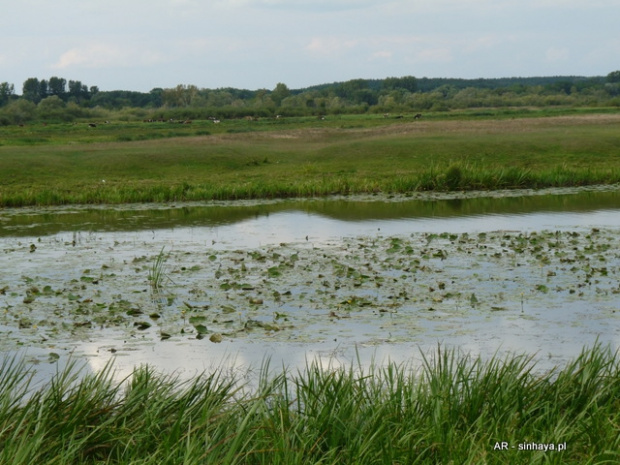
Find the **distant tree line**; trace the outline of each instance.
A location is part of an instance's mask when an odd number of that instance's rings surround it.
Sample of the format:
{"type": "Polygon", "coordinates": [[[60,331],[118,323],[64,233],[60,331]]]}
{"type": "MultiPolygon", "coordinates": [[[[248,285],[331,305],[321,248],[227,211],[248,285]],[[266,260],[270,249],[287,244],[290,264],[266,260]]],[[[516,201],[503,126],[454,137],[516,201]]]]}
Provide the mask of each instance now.
{"type": "Polygon", "coordinates": [[[19,124],[34,120],[57,121],[71,121],[82,118],[95,118],[114,113],[116,118],[135,119],[148,117],[163,118],[229,118],[249,116],[297,116],[354,113],[393,113],[447,110],[469,108],[536,106],[620,106],[620,71],[614,71],[603,77],[568,76],[484,79],[418,78],[409,76],[380,79],[357,79],[290,90],[286,84],[278,83],[274,89],[253,90],[230,88],[209,89],[180,84],[173,88],[155,88],[148,92],[122,90],[100,91],[98,87],[54,76],[48,79],[29,78],[22,84],[22,93],[18,95],[13,84],[0,82],[0,124],[19,124]]]}

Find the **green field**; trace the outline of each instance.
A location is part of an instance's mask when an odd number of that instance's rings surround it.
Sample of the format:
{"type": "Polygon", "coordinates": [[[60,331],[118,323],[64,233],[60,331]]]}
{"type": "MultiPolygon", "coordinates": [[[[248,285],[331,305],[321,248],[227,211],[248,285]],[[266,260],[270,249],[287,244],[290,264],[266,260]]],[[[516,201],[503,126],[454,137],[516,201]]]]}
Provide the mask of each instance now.
{"type": "Polygon", "coordinates": [[[354,116],[329,116],[325,120],[314,118],[268,118],[257,120],[194,121],[190,124],[166,122],[99,122],[92,128],[87,123],[10,126],[0,128],[0,206],[188,201],[192,200],[272,198],[362,193],[403,193],[431,190],[481,190],[610,184],[620,182],[620,113],[592,113],[584,111],[555,116],[542,112],[501,113],[479,111],[454,114],[430,114],[416,121],[410,114],[399,119],[374,115],[354,116]]]}

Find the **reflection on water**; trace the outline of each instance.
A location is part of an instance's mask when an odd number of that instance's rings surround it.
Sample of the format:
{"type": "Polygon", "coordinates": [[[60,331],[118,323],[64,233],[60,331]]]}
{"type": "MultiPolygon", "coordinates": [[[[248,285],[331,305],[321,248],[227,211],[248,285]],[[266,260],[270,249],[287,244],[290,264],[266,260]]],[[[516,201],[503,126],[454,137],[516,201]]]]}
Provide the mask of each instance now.
{"type": "MultiPolygon", "coordinates": [[[[156,207],[146,206],[108,209],[12,210],[0,211],[0,244],[12,248],[17,241],[35,242],[38,237],[51,236],[61,245],[88,235],[96,242],[130,244],[127,251],[115,247],[118,260],[148,255],[164,246],[169,249],[195,251],[199,247],[213,249],[247,249],[282,243],[319,248],[323,245],[338,243],[343,237],[409,235],[415,233],[564,230],[603,228],[620,231],[620,191],[582,192],[569,195],[555,195],[488,198],[389,200],[320,199],[270,202],[265,204],[242,203],[156,207]]],[[[435,325],[429,323],[420,334],[412,334],[409,341],[396,343],[375,339],[367,344],[356,344],[356,337],[332,337],[313,344],[243,340],[228,340],[215,345],[207,340],[163,343],[119,340],[117,336],[96,335],[88,341],[74,344],[75,355],[86,360],[92,370],[100,370],[110,358],[115,358],[121,376],[129,373],[134,365],[149,363],[164,371],[189,375],[218,367],[241,371],[257,369],[266,358],[271,358],[274,370],[282,366],[303,367],[308,360],[319,360],[327,366],[349,365],[357,361],[367,365],[374,361],[415,362],[439,344],[486,357],[495,353],[536,352],[541,368],[549,368],[576,356],[584,345],[593,345],[597,339],[620,348],[620,330],[617,318],[600,316],[615,314],[617,309],[585,307],[578,304],[557,308],[544,309],[526,304],[524,311],[529,318],[505,314],[449,316],[435,325]],[[594,309],[597,317],[584,326],[578,322],[589,320],[594,309]]],[[[36,262],[31,259],[16,265],[15,273],[35,272],[36,262]]],[[[33,357],[46,357],[48,352],[35,349],[33,357]]]]}
{"type": "Polygon", "coordinates": [[[411,200],[404,198],[396,201],[383,198],[358,200],[354,198],[290,200],[264,203],[242,202],[212,203],[204,205],[128,206],[112,208],[79,208],[0,210],[0,236],[42,236],[66,232],[130,232],[203,228],[212,229],[223,235],[237,229],[269,237],[279,234],[282,226],[286,226],[287,236],[276,240],[286,240],[319,234],[324,229],[329,230],[330,238],[358,233],[364,234],[379,228],[387,234],[411,231],[459,231],[491,229],[544,228],[575,226],[576,219],[585,227],[596,224],[603,226],[616,226],[620,223],[617,213],[620,208],[620,189],[598,191],[578,191],[570,195],[562,194],[461,198],[444,199],[429,197],[411,200]]]}

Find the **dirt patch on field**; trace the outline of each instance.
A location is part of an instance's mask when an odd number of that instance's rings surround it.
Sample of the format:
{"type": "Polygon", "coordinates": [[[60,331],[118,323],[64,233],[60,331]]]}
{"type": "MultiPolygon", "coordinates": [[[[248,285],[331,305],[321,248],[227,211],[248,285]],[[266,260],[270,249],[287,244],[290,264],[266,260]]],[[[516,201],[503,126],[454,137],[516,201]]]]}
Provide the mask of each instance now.
{"type": "MultiPolygon", "coordinates": [[[[277,140],[288,141],[323,141],[332,137],[369,138],[395,135],[438,134],[493,134],[524,133],[549,128],[597,125],[620,124],[620,114],[593,114],[587,115],[501,119],[439,121],[406,119],[371,127],[337,127],[331,126],[273,130],[260,130],[244,132],[235,132],[187,137],[182,138],[185,146],[210,145],[277,140]]],[[[134,142],[134,144],[149,146],[178,145],[178,139],[172,138],[164,140],[153,140],[134,142]]]]}
{"type": "Polygon", "coordinates": [[[469,120],[447,121],[414,121],[369,129],[359,130],[370,135],[389,135],[425,133],[461,133],[465,134],[488,133],[518,133],[536,131],[546,128],[579,126],[584,125],[597,125],[620,124],[620,115],[616,114],[608,115],[602,114],[594,115],[565,116],[541,118],[520,118],[501,120],[469,120]]]}
{"type": "Polygon", "coordinates": [[[279,131],[257,132],[238,134],[228,134],[211,138],[218,141],[248,139],[314,139],[346,134],[362,137],[387,136],[391,135],[438,134],[469,134],[484,133],[491,134],[520,133],[536,131],[547,128],[562,127],[570,127],[586,125],[597,125],[620,124],[620,114],[595,114],[591,115],[578,115],[536,118],[518,118],[508,119],[441,121],[415,120],[388,124],[370,128],[307,128],[279,131]]]}

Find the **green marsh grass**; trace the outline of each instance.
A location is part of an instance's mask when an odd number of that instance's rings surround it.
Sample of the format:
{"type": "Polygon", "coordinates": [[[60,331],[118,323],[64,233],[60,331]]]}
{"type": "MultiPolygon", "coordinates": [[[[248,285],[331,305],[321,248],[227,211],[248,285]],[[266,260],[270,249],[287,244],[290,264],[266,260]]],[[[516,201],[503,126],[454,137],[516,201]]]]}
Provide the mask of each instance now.
{"type": "Polygon", "coordinates": [[[71,126],[37,128],[36,137],[48,141],[25,146],[8,136],[0,148],[0,206],[13,207],[33,205],[82,204],[104,204],[298,197],[362,193],[402,193],[430,190],[481,190],[575,186],[620,183],[619,114],[585,114],[554,117],[499,119],[437,119],[403,122],[369,116],[321,122],[298,119],[294,123],[254,122],[224,121],[219,125],[206,126],[206,122],[195,122],[191,127],[146,129],[138,123],[115,124],[91,131],[71,126]],[[344,129],[346,121],[359,123],[355,129],[344,129]]]}
{"type": "Polygon", "coordinates": [[[597,344],[563,367],[539,373],[531,358],[520,356],[482,360],[440,348],[424,357],[420,368],[395,364],[329,369],[312,362],[295,374],[286,371],[276,374],[264,363],[256,387],[244,386],[239,378],[220,370],[188,380],[158,373],[146,366],[139,367],[124,382],[113,381],[111,364],[98,374],[79,376],[73,365],[58,373],[46,387],[32,388],[24,365],[9,359],[0,366],[0,463],[160,464],[165,463],[204,464],[314,464],[318,463],[395,464],[532,464],[589,464],[618,463],[620,456],[620,355],[597,344]],[[518,451],[519,444],[566,444],[565,451],[518,451]],[[495,445],[504,441],[515,447],[496,451],[495,445]]]}
{"type": "Polygon", "coordinates": [[[161,291],[163,284],[166,279],[170,279],[165,271],[165,265],[167,257],[164,253],[164,246],[162,248],[152,264],[148,274],[148,280],[150,283],[151,287],[154,292],[158,292],[161,291]]]}

